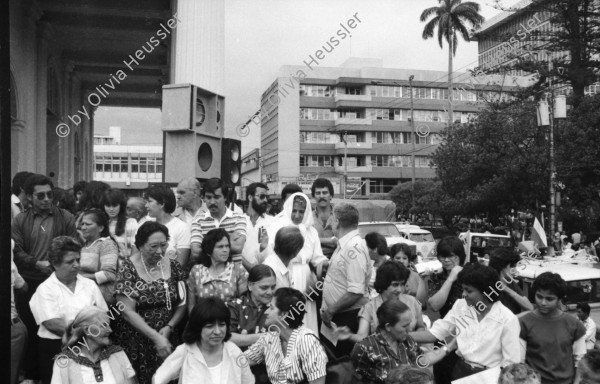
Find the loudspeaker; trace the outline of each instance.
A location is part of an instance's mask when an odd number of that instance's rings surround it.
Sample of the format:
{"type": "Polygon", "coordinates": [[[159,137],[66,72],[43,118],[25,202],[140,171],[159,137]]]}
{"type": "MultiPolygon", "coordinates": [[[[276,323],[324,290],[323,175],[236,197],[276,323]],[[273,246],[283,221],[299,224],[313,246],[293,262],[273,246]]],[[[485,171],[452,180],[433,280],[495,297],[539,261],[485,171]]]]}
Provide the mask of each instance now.
{"type": "Polygon", "coordinates": [[[207,179],[215,177],[221,177],[221,159],[222,155],[221,142],[220,138],[209,136],[191,131],[192,132],[167,132],[165,136],[164,167],[163,182],[168,183],[177,183],[184,178],[192,177],[203,179],[207,179]]]}
{"type": "Polygon", "coordinates": [[[224,114],[225,102],[224,97],[190,84],[171,84],[163,86],[162,95],[162,130],[166,132],[186,132],[193,131],[214,137],[222,137],[224,130],[224,114]]]}
{"type": "Polygon", "coordinates": [[[241,141],[233,139],[224,138],[222,139],[221,166],[221,179],[232,186],[241,186],[241,141]]]}

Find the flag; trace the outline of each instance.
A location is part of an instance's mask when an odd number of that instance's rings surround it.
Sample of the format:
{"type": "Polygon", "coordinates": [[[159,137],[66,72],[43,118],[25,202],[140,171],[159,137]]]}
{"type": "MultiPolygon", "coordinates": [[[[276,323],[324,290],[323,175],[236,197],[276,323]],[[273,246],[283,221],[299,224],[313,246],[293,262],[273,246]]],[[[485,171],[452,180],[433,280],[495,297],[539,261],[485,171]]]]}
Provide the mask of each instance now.
{"type": "Polygon", "coordinates": [[[543,248],[548,246],[547,243],[547,239],[545,231],[536,216],[533,226],[531,230],[531,240],[536,244],[538,248],[543,248]]]}

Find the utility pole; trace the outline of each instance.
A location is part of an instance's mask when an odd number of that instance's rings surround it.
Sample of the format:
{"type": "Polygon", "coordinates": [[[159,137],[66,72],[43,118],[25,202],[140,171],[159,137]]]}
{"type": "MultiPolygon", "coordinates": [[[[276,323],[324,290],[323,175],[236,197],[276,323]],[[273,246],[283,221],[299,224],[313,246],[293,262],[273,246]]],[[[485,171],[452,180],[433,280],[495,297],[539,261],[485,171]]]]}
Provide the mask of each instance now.
{"type": "Polygon", "coordinates": [[[344,152],[344,184],[343,189],[344,187],[344,194],[343,192],[344,199],[346,199],[347,185],[347,145],[348,147],[347,138],[347,131],[345,131],[344,134],[344,145],[345,143],[344,152]]]}
{"type": "Polygon", "coordinates": [[[413,95],[413,91],[412,82],[414,78],[414,75],[410,75],[409,79],[410,95],[411,120],[412,140],[411,138],[412,146],[411,158],[412,166],[412,178],[411,189],[412,205],[413,211],[415,208],[415,181],[416,175],[415,160],[415,156],[416,146],[415,148],[416,135],[414,123],[414,118],[413,95]]]}

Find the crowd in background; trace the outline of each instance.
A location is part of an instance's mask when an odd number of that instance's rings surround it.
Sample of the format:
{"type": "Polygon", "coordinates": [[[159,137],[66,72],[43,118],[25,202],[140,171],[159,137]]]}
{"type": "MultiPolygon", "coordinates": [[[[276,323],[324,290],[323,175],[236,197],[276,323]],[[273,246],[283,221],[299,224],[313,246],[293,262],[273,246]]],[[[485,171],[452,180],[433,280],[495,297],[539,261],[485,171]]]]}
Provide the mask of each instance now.
{"type": "Polygon", "coordinates": [[[362,238],[358,231],[359,213],[353,205],[343,203],[332,206],[333,186],[328,179],[316,179],[308,197],[297,184],[287,184],[282,191],[282,210],[275,216],[268,215],[268,186],[256,182],[247,187],[246,211],[230,201],[231,188],[219,179],[210,179],[202,185],[194,178],[182,180],[174,190],[164,185],[150,186],[142,197],[127,197],[124,192],[98,181],[76,183],[70,192],[54,187],[49,177],[20,171],[12,185],[13,295],[11,311],[11,383],[173,383],[326,383],[445,383],[501,367],[499,383],[600,383],[600,352],[595,347],[596,330],[587,303],[578,304],[578,318],[561,311],[561,301],[566,295],[567,283],[557,274],[543,273],[533,281],[533,304],[522,292],[514,274],[520,255],[509,249],[493,251],[488,265],[468,263],[463,244],[457,237],[444,237],[437,245],[437,257],[443,268],[441,273],[416,273],[414,250],[400,243],[389,247],[384,236],[373,231],[362,238]],[[440,319],[431,324],[425,310],[439,312],[440,319]]]}

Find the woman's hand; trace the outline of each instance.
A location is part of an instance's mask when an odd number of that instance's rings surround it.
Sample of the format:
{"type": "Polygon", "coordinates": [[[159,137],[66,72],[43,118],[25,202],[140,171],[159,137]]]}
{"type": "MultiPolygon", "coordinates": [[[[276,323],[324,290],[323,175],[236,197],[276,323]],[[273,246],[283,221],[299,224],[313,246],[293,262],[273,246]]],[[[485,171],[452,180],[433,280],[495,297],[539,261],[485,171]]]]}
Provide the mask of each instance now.
{"type": "Polygon", "coordinates": [[[164,359],[169,356],[172,352],[172,346],[168,339],[166,337],[159,333],[155,340],[154,339],[155,348],[159,357],[159,358],[164,359]]]}
{"type": "Polygon", "coordinates": [[[334,334],[337,336],[338,340],[346,340],[350,339],[353,334],[348,326],[342,326],[335,329],[334,334]]]}
{"type": "Polygon", "coordinates": [[[457,280],[458,276],[458,275],[462,270],[464,268],[458,265],[457,265],[453,267],[453,268],[450,272],[448,279],[452,282],[454,282],[457,280]]]}
{"type": "Polygon", "coordinates": [[[172,330],[170,326],[167,325],[159,330],[159,334],[163,336],[168,339],[171,334],[172,330]]]}

